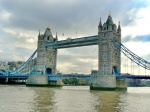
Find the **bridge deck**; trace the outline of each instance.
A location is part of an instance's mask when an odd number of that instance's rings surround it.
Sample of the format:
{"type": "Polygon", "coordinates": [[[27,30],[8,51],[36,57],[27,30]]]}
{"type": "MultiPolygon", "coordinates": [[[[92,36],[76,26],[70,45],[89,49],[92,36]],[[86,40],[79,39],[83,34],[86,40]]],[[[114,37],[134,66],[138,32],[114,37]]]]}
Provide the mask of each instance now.
{"type": "Polygon", "coordinates": [[[98,43],[98,35],[94,35],[96,36],[83,37],[74,39],[69,38],[66,40],[51,42],[47,42],[45,46],[52,46],[57,49],[65,48],[76,47],[82,46],[97,45],[98,43]]]}
{"type": "Polygon", "coordinates": [[[118,75],[115,77],[120,78],[124,78],[137,79],[150,79],[150,76],[140,75],[118,75]]]}
{"type": "MultiPolygon", "coordinates": [[[[75,78],[81,78],[85,79],[90,80],[91,74],[86,75],[88,74],[84,75],[86,74],[63,74],[61,75],[47,75],[49,78],[49,80],[55,80],[65,78],[72,78],[70,77],[75,78]]],[[[142,75],[116,75],[116,78],[123,78],[138,79],[150,79],[150,76],[146,75],[148,76],[142,75]]],[[[14,75],[0,75],[0,78],[28,78],[28,74],[24,75],[20,74],[16,75],[12,74],[14,75]]]]}
{"type": "Polygon", "coordinates": [[[28,78],[28,75],[0,75],[0,78],[28,78]]]}

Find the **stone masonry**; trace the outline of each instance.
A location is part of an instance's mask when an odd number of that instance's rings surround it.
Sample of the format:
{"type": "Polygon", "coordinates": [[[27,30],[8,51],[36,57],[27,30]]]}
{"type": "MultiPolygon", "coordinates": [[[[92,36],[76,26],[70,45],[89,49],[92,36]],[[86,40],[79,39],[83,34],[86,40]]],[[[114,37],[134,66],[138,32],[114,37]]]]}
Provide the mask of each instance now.
{"type": "Polygon", "coordinates": [[[98,59],[98,73],[102,73],[100,74],[95,74],[91,75],[91,82],[90,89],[93,90],[126,90],[127,88],[126,84],[126,80],[125,79],[119,80],[121,79],[116,79],[116,74],[120,73],[121,65],[121,54],[120,50],[118,50],[116,46],[112,43],[112,39],[116,41],[117,43],[121,43],[121,32],[120,21],[118,27],[113,22],[111,15],[108,15],[108,17],[106,21],[102,26],[102,24],[101,20],[100,20],[98,28],[99,41],[98,45],[99,49],[98,54],[99,54],[98,59]]]}
{"type": "Polygon", "coordinates": [[[48,68],[50,72],[51,71],[52,74],[55,74],[56,72],[56,67],[57,53],[57,49],[55,49],[52,47],[45,47],[45,44],[48,42],[53,42],[57,40],[57,36],[56,34],[56,38],[54,38],[51,32],[50,28],[47,28],[44,34],[40,35],[40,31],[39,33],[38,40],[37,57],[37,70],[39,71],[43,71],[44,74],[45,72],[48,68]]]}

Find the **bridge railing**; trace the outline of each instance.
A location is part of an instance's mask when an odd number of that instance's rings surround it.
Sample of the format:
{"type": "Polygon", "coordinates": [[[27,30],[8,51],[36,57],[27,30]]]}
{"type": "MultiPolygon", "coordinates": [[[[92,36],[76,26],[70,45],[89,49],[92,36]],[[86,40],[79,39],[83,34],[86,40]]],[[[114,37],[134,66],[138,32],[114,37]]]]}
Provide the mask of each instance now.
{"type": "Polygon", "coordinates": [[[17,70],[13,71],[8,68],[9,69],[7,69],[10,74],[17,74],[18,73],[23,69],[30,63],[32,59],[35,55],[37,51],[38,50],[36,50],[27,61],[20,66],[17,70]]]}
{"type": "Polygon", "coordinates": [[[150,62],[147,61],[142,58],[131,51],[122,44],[120,43],[114,42],[116,41],[112,39],[112,41],[117,48],[126,56],[132,61],[138,65],[146,69],[150,70],[150,62]]]}
{"type": "Polygon", "coordinates": [[[0,71],[0,75],[6,75],[7,73],[1,70],[0,71]]]}
{"type": "Polygon", "coordinates": [[[57,41],[53,42],[48,42],[44,45],[47,46],[51,46],[58,45],[69,44],[73,43],[84,42],[94,40],[98,40],[98,35],[94,35],[96,36],[83,37],[74,39],[69,38],[66,40],[57,41]]]}
{"type": "Polygon", "coordinates": [[[60,79],[69,78],[81,78],[86,80],[90,80],[91,75],[90,77],[90,75],[78,74],[62,74],[60,75],[50,75],[48,76],[50,81],[52,80],[52,81],[60,79]]]}

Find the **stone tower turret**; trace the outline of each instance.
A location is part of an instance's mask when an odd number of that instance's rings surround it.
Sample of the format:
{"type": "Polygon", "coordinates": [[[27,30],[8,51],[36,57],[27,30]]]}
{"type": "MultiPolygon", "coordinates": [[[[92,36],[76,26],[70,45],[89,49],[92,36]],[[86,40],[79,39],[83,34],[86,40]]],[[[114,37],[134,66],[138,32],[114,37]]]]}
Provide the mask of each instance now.
{"type": "Polygon", "coordinates": [[[98,28],[98,35],[102,30],[102,28],[101,17],[100,20],[98,28]]]}
{"type": "MultiPolygon", "coordinates": [[[[120,52],[115,46],[112,42],[112,39],[116,40],[115,41],[120,43],[121,37],[120,33],[121,33],[120,27],[120,23],[118,28],[116,31],[116,24],[114,24],[112,18],[110,14],[109,14],[107,19],[105,23],[104,22],[103,26],[99,27],[98,26],[99,30],[99,33],[98,31],[99,37],[99,71],[100,71],[104,74],[110,74],[108,75],[112,74],[117,73],[120,71],[120,52]],[[102,27],[102,30],[100,30],[101,27],[102,27]]],[[[101,19],[100,22],[101,24],[101,19]]]]}
{"type": "Polygon", "coordinates": [[[121,28],[120,23],[119,21],[118,30],[117,28],[117,32],[121,37],[121,28]]]}
{"type": "Polygon", "coordinates": [[[39,71],[43,71],[45,73],[46,71],[49,75],[50,73],[55,74],[56,72],[56,62],[57,54],[57,50],[52,47],[45,47],[45,44],[48,42],[52,42],[56,41],[55,37],[54,39],[52,34],[50,28],[46,28],[45,33],[42,35],[41,36],[39,31],[38,41],[37,56],[37,70],[39,71]]]}
{"type": "MultiPolygon", "coordinates": [[[[120,50],[118,50],[116,46],[112,43],[112,40],[117,41],[115,42],[120,43],[121,41],[121,28],[119,23],[118,28],[116,28],[116,24],[113,23],[113,20],[110,14],[109,14],[107,19],[105,23],[100,27],[98,27],[98,31],[99,40],[98,45],[99,49],[98,54],[99,54],[98,59],[98,68],[99,72],[96,74],[91,75],[90,89],[93,90],[127,90],[127,84],[126,79],[120,79],[116,78],[116,75],[119,75],[121,67],[121,57],[120,50]],[[102,26],[102,30],[100,30],[101,28],[102,26]]],[[[101,19],[100,22],[101,24],[101,19]]]]}

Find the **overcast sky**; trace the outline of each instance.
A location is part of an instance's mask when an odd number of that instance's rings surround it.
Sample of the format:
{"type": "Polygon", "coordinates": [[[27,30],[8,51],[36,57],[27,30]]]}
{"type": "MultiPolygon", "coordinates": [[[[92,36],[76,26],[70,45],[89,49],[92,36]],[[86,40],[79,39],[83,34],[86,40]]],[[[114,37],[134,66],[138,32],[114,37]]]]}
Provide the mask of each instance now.
{"type": "MultiPolygon", "coordinates": [[[[101,17],[103,23],[105,22],[110,11],[114,22],[118,25],[119,20],[121,22],[122,34],[122,42],[125,46],[138,55],[142,57],[148,61],[150,61],[150,21],[150,1],[148,0],[31,0],[13,0],[0,0],[0,61],[26,61],[35,50],[37,47],[37,38],[39,31],[43,34],[46,28],[50,27],[54,37],[58,32],[58,39],[60,40],[65,39],[69,37],[73,38],[85,36],[97,35],[98,31],[99,18],[101,17]],[[75,34],[77,30],[77,35],[75,34]],[[61,35],[64,33],[64,36],[61,35]]],[[[90,69],[98,69],[98,46],[87,46],[89,47],[71,48],[58,50],[57,69],[64,73],[90,73],[90,69]]]]}

